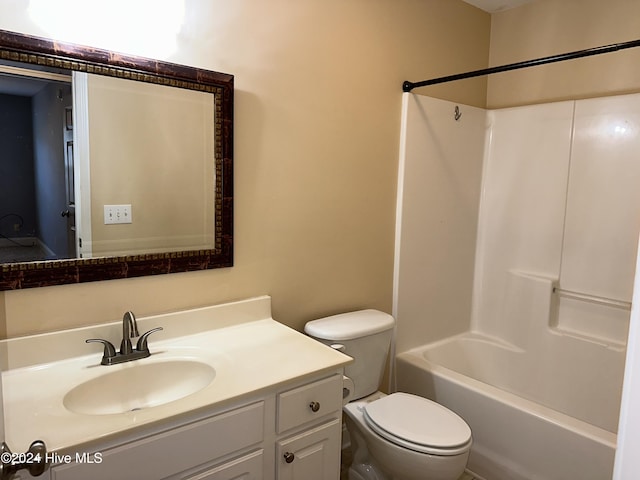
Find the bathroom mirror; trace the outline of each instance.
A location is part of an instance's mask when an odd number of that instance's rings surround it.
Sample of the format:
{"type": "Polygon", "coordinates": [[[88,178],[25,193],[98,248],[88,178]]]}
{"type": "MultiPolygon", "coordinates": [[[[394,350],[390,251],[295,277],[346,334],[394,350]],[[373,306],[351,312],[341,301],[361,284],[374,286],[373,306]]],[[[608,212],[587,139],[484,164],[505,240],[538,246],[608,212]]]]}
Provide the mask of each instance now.
{"type": "MultiPolygon", "coordinates": [[[[77,229],[86,233],[84,245],[81,237],[75,239],[78,257],[52,260],[0,260],[0,290],[18,289],[227,267],[233,264],[233,81],[232,75],[70,44],[0,30],[0,63],[26,71],[52,71],[52,95],[62,118],[64,160],[65,180],[61,187],[70,199],[68,206],[49,215],[68,223],[71,217],[84,224],[77,229]],[[148,129],[131,135],[156,149],[142,152],[138,141],[134,154],[125,148],[125,136],[142,123],[148,129]],[[140,235],[152,243],[118,237],[115,233],[150,225],[157,229],[140,235]],[[79,113],[91,110],[69,106],[72,87],[75,104],[88,100],[94,110],[89,121],[79,113]],[[117,113],[107,117],[97,117],[95,111],[100,102],[117,113]],[[110,124],[120,125],[120,133],[100,137],[94,132],[105,133],[110,124]],[[164,107],[168,120],[150,126],[141,119],[160,119],[164,107]],[[91,90],[98,88],[111,93],[96,101],[91,90]],[[87,125],[86,146],[75,135],[87,125]],[[169,211],[168,204],[174,211],[173,218],[151,210],[169,211]],[[174,241],[180,237],[198,237],[194,242],[174,241]],[[86,158],[91,157],[91,164],[79,169],[86,158]],[[199,231],[194,234],[186,231],[198,224],[199,231]],[[93,166],[94,158],[101,156],[102,164],[93,166]],[[90,181],[79,181],[90,170],[90,181]],[[138,93],[145,99],[142,103],[133,99],[138,93]],[[65,86],[65,75],[75,83],[65,86]],[[135,191],[136,195],[122,195],[122,191],[135,191]],[[159,185],[152,182],[152,177],[161,177],[159,185]],[[173,156],[162,157],[166,151],[173,151],[173,156]],[[138,103],[138,110],[126,110],[138,103]],[[91,191],[88,202],[81,201],[91,191]],[[119,225],[123,215],[127,225],[119,225]]],[[[14,204],[0,212],[10,233],[0,237],[0,242],[24,227],[24,219],[11,213],[18,210],[14,204]]],[[[43,192],[54,190],[54,186],[46,185],[43,192]]]]}

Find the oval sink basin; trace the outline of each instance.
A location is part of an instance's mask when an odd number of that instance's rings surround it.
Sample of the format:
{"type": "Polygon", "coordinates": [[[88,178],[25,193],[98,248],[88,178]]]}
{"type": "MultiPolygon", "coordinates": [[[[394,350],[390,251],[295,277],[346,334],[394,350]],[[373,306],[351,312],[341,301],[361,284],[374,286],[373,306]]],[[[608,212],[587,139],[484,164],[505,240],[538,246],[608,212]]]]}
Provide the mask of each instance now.
{"type": "MultiPolygon", "coordinates": [[[[215,377],[215,369],[204,363],[186,360],[177,360],[145,364],[124,364],[122,369],[107,373],[76,386],[63,397],[63,404],[69,410],[76,413],[92,415],[120,414],[165,404],[193,394],[208,386],[215,377]]],[[[112,367],[102,367],[107,369],[112,367]]]]}

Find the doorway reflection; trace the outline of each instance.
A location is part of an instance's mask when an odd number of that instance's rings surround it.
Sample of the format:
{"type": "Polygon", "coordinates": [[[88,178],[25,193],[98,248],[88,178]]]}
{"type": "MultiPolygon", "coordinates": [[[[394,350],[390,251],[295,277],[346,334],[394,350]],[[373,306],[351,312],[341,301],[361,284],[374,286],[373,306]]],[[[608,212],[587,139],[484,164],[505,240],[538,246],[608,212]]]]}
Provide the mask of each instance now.
{"type": "Polygon", "coordinates": [[[75,234],[68,227],[68,216],[61,216],[68,208],[66,181],[65,153],[67,149],[65,134],[66,109],[72,106],[70,77],[68,82],[34,79],[15,81],[15,75],[0,75],[0,263],[35,261],[70,258],[75,256],[75,234]]]}

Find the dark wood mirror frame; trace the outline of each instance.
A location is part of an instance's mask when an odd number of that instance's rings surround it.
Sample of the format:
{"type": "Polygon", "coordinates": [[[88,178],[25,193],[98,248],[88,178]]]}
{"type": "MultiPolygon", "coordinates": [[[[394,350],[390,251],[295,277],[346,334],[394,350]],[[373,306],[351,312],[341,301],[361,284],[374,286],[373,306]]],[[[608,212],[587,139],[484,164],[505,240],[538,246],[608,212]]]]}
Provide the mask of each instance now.
{"type": "Polygon", "coordinates": [[[211,249],[128,256],[0,264],[0,290],[9,290],[135,277],[229,267],[233,265],[233,133],[234,79],[233,75],[189,67],[145,58],[124,55],[105,50],[71,44],[66,44],[47,39],[0,30],[0,59],[28,64],[99,74],[181,88],[193,89],[214,94],[215,102],[215,159],[216,165],[215,246],[211,249]]]}

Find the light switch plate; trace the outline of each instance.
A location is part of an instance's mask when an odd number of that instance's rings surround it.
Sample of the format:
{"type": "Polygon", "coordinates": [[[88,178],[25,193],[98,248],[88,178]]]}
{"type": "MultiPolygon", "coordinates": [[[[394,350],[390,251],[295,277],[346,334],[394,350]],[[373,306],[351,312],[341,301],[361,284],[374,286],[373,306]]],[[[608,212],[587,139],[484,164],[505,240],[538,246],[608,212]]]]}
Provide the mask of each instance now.
{"type": "Polygon", "coordinates": [[[132,223],[132,212],[130,203],[125,205],[104,205],[104,224],[127,224],[132,223]]]}

